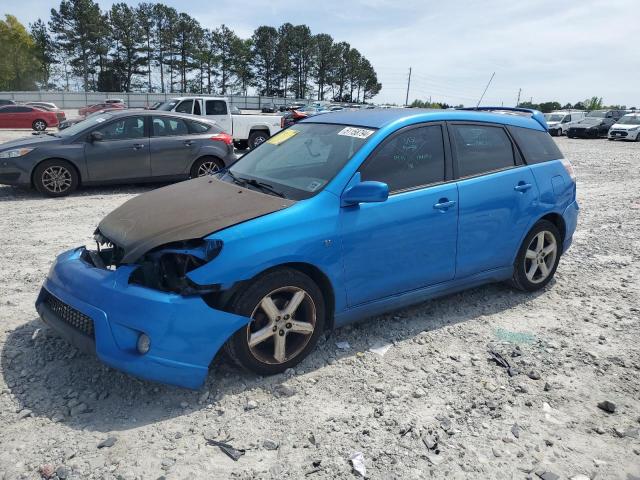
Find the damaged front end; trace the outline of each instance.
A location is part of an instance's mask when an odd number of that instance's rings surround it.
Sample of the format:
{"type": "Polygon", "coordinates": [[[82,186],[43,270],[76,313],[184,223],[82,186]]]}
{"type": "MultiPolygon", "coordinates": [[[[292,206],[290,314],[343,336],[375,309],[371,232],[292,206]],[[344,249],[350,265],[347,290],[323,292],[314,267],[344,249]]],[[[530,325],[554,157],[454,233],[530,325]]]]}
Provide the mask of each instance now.
{"type": "MultiPolygon", "coordinates": [[[[185,296],[210,294],[215,292],[219,289],[219,285],[199,285],[190,280],[187,274],[213,260],[220,252],[222,248],[222,242],[218,240],[194,239],[183,241],[175,242],[157,247],[146,253],[133,264],[128,264],[135,267],[129,278],[129,283],[164,292],[173,293],[185,296]]],[[[98,268],[113,270],[117,269],[122,263],[124,255],[124,250],[113,243],[97,229],[94,235],[98,250],[83,250],[83,259],[90,264],[98,268]]]]}

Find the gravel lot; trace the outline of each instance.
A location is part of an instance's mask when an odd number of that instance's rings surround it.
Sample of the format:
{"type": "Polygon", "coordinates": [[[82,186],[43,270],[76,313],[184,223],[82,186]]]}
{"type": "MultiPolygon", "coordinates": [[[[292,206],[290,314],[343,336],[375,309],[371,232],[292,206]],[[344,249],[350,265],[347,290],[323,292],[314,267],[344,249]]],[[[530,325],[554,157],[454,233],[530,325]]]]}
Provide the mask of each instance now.
{"type": "Polygon", "coordinates": [[[67,198],[51,200],[21,189],[0,186],[0,272],[0,478],[120,479],[253,478],[327,479],[356,477],[349,457],[361,451],[368,479],[470,478],[491,479],[633,479],[640,477],[640,352],[638,348],[640,295],[640,143],[559,139],[557,144],[576,167],[582,213],[572,249],[562,258],[554,283],[537,295],[517,293],[502,285],[490,285],[423,304],[336,331],[293,373],[263,379],[240,371],[223,358],[216,361],[205,388],[196,392],[140,381],[110,369],[76,351],[38,321],[33,304],[53,258],[64,249],[91,242],[91,234],[100,218],[129,198],[154,187],[86,188],[67,198]],[[247,453],[236,462],[205,440],[224,440],[247,453]],[[506,370],[489,360],[488,347],[502,354],[519,373],[509,377],[506,370]],[[384,344],[392,345],[382,357],[368,349],[384,344]],[[597,405],[607,400],[616,408],[611,414],[597,405]]]}

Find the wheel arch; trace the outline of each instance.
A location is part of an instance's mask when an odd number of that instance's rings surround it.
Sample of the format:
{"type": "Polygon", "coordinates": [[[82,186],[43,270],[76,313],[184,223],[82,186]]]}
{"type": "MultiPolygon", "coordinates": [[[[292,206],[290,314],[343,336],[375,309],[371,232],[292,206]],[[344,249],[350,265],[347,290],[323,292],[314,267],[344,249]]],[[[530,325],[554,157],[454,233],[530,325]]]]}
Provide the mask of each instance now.
{"type": "Polygon", "coordinates": [[[192,176],[194,166],[197,165],[195,164],[205,158],[211,158],[215,160],[219,160],[223,167],[223,168],[227,167],[226,163],[223,159],[218,156],[208,153],[204,153],[196,158],[189,166],[188,171],[189,175],[192,176]]]}
{"type": "Polygon", "coordinates": [[[312,279],[320,289],[324,297],[325,303],[325,329],[332,330],[334,326],[335,300],[335,290],[328,276],[319,268],[312,264],[304,262],[288,262],[270,266],[270,267],[255,274],[252,278],[236,283],[229,289],[219,295],[213,302],[214,309],[222,307],[224,311],[230,305],[234,297],[238,294],[251,283],[260,277],[276,270],[289,268],[300,272],[306,275],[312,279]]]}
{"type": "Polygon", "coordinates": [[[72,161],[68,159],[61,157],[49,157],[41,160],[34,164],[31,170],[30,175],[30,183],[32,188],[35,188],[34,176],[37,169],[39,165],[46,161],[57,160],[61,160],[66,162],[71,165],[74,169],[78,177],[78,185],[81,185],[83,180],[79,167],[72,161]]]}
{"type": "Polygon", "coordinates": [[[561,246],[566,238],[566,225],[563,217],[559,213],[553,212],[552,213],[548,213],[537,220],[534,224],[541,220],[545,220],[549,221],[554,224],[559,231],[561,235],[561,246]]]}

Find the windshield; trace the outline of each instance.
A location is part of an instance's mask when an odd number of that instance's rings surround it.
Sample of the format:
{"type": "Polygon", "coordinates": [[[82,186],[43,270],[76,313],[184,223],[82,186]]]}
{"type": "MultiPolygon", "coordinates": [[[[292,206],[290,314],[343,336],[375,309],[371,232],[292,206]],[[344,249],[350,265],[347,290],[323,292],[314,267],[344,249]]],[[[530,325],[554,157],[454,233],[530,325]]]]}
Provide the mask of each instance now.
{"type": "Polygon", "coordinates": [[[179,99],[172,99],[168,101],[160,104],[156,109],[157,110],[166,111],[170,111],[179,103],[179,99]]]}
{"type": "Polygon", "coordinates": [[[236,162],[230,169],[231,174],[240,182],[247,179],[265,183],[288,198],[299,200],[312,197],[325,187],[375,131],[374,129],[350,127],[344,125],[300,123],[277,134],[236,162]]]}
{"type": "Polygon", "coordinates": [[[620,124],[640,125],[640,116],[636,115],[625,115],[617,122],[620,124]]]}
{"type": "Polygon", "coordinates": [[[68,137],[73,136],[91,127],[94,127],[112,118],[112,115],[108,113],[103,113],[101,114],[88,116],[86,119],[78,123],[56,133],[56,136],[64,137],[68,137]]]}
{"type": "Polygon", "coordinates": [[[561,122],[565,115],[563,114],[546,114],[544,115],[547,122],[561,122]]]}
{"type": "Polygon", "coordinates": [[[587,117],[604,118],[606,117],[606,111],[592,111],[587,114],[587,117]]]}

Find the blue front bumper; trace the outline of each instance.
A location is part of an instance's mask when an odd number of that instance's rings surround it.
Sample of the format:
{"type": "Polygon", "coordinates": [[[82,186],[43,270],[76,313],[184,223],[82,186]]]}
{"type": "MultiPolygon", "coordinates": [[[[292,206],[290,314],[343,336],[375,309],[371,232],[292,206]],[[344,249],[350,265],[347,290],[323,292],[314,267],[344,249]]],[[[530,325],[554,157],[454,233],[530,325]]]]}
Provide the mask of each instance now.
{"type": "Polygon", "coordinates": [[[114,271],[96,268],[81,258],[83,247],[60,254],[51,268],[36,303],[36,307],[42,319],[83,350],[94,350],[100,360],[115,368],[145,379],[191,388],[198,388],[206,380],[209,365],[216,353],[231,335],[248,323],[249,319],[210,307],[199,296],[187,297],[129,284],[129,277],[135,267],[123,266],[114,271]],[[151,340],[150,350],[145,354],[138,353],[136,343],[141,332],[147,334],[151,340]],[[78,330],[77,318],[89,317],[93,323],[92,336],[78,330]],[[58,300],[52,305],[49,295],[58,300]]]}

